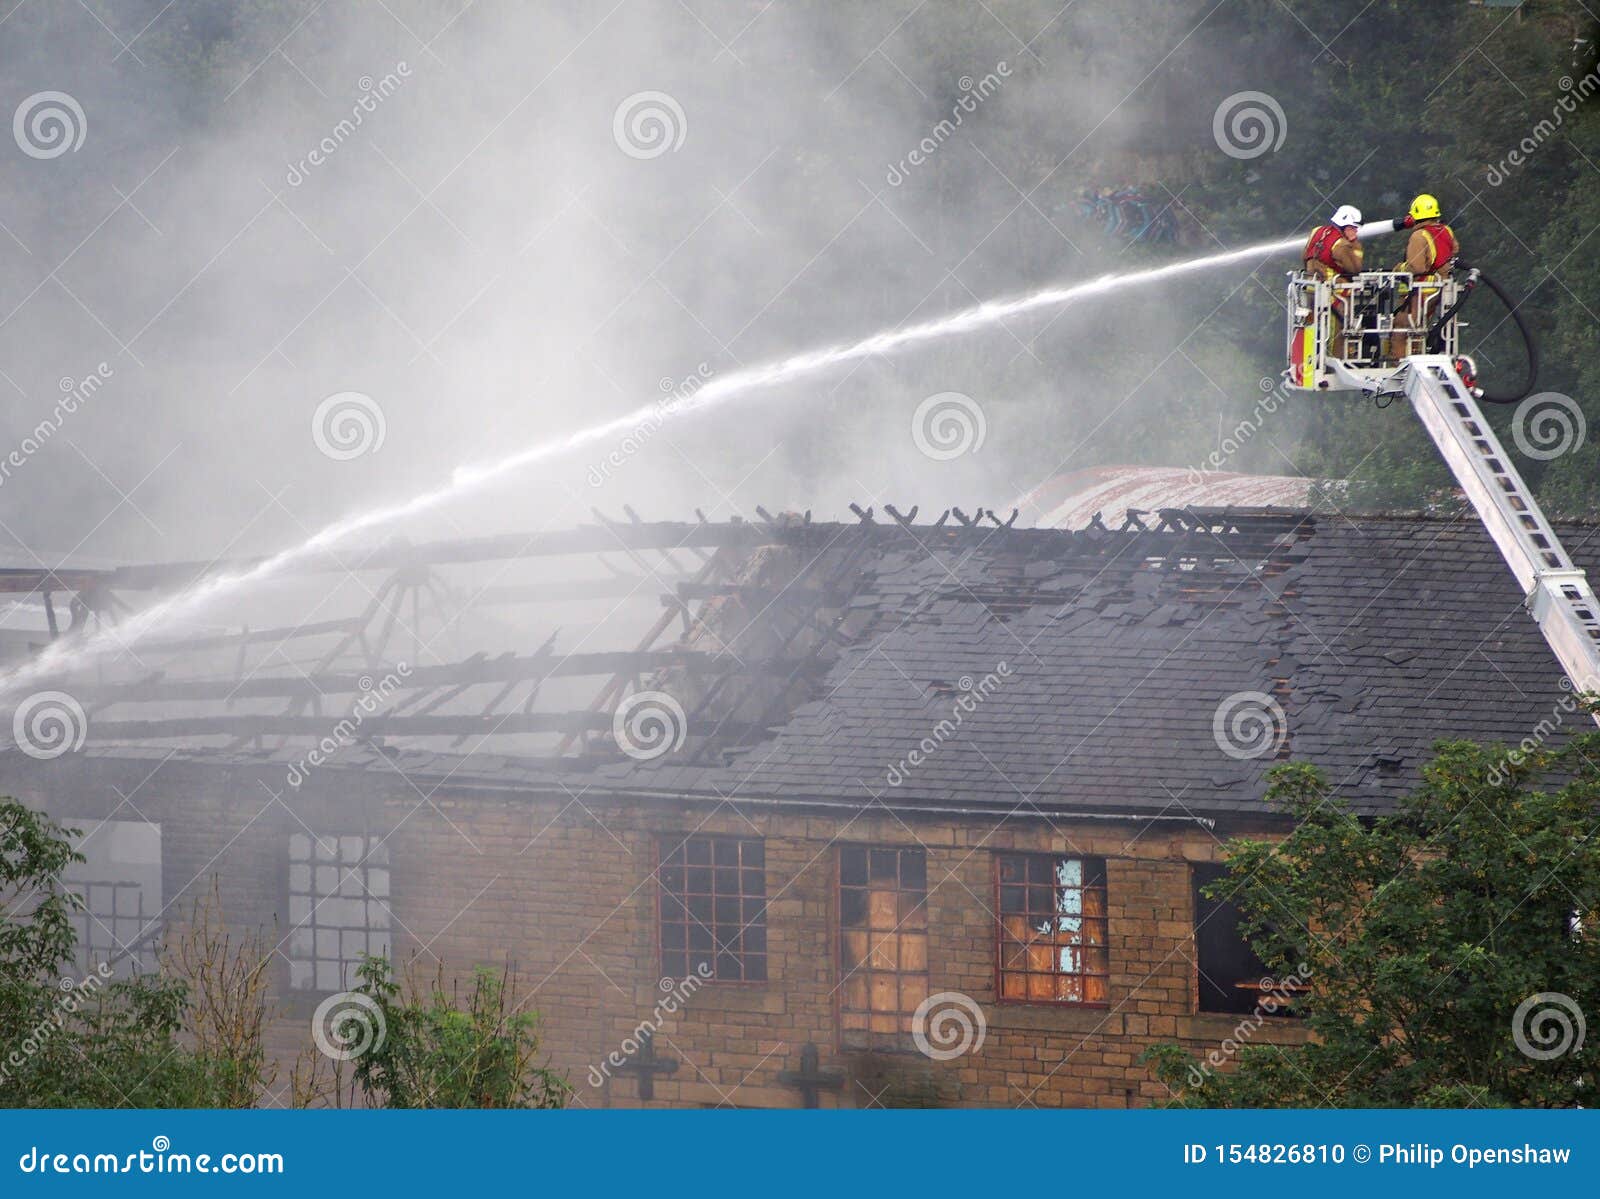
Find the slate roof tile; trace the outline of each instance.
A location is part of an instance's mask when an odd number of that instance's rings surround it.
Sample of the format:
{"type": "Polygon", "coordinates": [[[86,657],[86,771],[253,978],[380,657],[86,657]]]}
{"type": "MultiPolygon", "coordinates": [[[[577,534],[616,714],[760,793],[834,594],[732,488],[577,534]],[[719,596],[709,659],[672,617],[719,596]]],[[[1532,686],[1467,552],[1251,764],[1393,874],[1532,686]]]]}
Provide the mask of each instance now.
{"type": "MultiPolygon", "coordinates": [[[[841,653],[808,699],[763,742],[732,763],[663,770],[661,760],[607,771],[608,781],[653,789],[797,797],[822,795],[861,803],[860,780],[875,785],[927,739],[937,742],[882,802],[986,807],[1003,816],[1024,796],[1054,809],[1155,814],[1174,804],[1212,816],[1260,814],[1269,756],[1242,760],[1229,755],[1213,733],[1217,708],[1242,692],[1268,697],[1282,709],[1288,746],[1352,789],[1359,809],[1384,812],[1411,786],[1434,740],[1459,734],[1514,743],[1558,707],[1561,670],[1522,608],[1518,589],[1486,534],[1473,522],[1418,517],[1342,517],[1306,522],[1268,557],[1242,546],[1234,563],[1183,570],[1099,558],[1116,556],[1119,534],[1060,535],[1060,549],[1020,564],[1005,561],[1005,538],[960,552],[886,548],[850,606],[879,610],[861,644],[841,653]],[[986,695],[937,691],[928,684],[996,674],[986,695]],[[1032,607],[994,614],[1007,591],[1039,595],[1032,607]],[[952,731],[935,732],[965,694],[972,705],[952,731]],[[1371,769],[1379,753],[1400,760],[1397,772],[1371,769]]],[[[1582,566],[1600,567],[1600,537],[1592,526],[1560,529],[1582,566]]]]}

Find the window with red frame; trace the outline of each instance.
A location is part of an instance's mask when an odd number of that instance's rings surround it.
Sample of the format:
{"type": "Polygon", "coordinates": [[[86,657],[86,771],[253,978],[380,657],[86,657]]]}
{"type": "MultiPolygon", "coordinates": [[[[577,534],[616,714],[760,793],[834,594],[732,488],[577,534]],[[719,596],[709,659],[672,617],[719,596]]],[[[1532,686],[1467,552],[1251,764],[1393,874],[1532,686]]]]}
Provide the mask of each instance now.
{"type": "Polygon", "coordinates": [[[694,836],[663,839],[660,870],[660,946],[662,975],[667,978],[708,977],[715,981],[753,982],[767,979],[766,911],[763,842],[756,838],[694,836]]]}
{"type": "Polygon", "coordinates": [[[841,846],[839,853],[840,910],[840,1019],[845,1038],[855,1045],[880,1043],[894,1047],[911,1029],[913,1015],[929,991],[927,952],[926,865],[924,850],[841,846]]]}
{"type": "Polygon", "coordinates": [[[999,933],[999,998],[1010,1001],[1103,1004],[1109,1001],[1105,866],[1104,859],[1035,854],[1001,854],[997,856],[999,933]]]}

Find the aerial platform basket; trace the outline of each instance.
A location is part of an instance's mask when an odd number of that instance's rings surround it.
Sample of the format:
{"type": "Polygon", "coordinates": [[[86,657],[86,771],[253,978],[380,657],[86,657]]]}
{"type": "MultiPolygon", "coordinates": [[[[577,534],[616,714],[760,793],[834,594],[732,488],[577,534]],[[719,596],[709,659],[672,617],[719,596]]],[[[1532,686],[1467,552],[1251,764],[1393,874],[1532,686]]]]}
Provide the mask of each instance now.
{"type": "Polygon", "coordinates": [[[1468,284],[1455,276],[1418,283],[1410,272],[1373,270],[1349,279],[1325,279],[1303,272],[1290,272],[1287,295],[1287,367],[1283,377],[1288,387],[1305,390],[1388,390],[1383,386],[1396,378],[1403,358],[1424,353],[1457,358],[1459,330],[1466,325],[1453,313],[1468,284]],[[1397,318],[1411,311],[1414,295],[1419,288],[1425,300],[1422,328],[1396,328],[1397,318]],[[1408,341],[1401,355],[1391,356],[1391,338],[1403,333],[1408,341]]]}

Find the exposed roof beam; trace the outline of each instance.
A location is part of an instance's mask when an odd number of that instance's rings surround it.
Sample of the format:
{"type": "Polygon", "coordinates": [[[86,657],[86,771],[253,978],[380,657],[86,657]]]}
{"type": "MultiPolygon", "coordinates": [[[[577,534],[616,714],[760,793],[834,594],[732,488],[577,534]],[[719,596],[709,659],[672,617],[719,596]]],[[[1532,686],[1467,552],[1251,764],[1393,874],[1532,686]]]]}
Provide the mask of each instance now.
{"type": "Polygon", "coordinates": [[[366,693],[381,685],[386,693],[440,687],[556,677],[591,676],[678,669],[709,674],[733,673],[786,675],[792,672],[824,669],[811,658],[745,658],[687,650],[668,650],[591,652],[566,655],[503,655],[441,665],[412,667],[402,676],[398,664],[380,664],[360,674],[316,674],[299,676],[192,680],[157,678],[126,683],[70,687],[77,701],[102,707],[114,704],[194,700],[237,700],[272,697],[311,700],[342,694],[366,693]],[[387,685],[386,674],[394,679],[394,686],[387,685]]]}

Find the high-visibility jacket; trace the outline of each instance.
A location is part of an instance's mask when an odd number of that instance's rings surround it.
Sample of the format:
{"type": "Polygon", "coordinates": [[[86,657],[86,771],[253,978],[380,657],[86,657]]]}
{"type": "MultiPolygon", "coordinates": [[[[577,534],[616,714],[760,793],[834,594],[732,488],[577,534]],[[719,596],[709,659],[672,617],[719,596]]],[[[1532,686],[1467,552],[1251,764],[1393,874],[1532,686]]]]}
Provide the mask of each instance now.
{"type": "Polygon", "coordinates": [[[1307,271],[1328,278],[1337,276],[1352,277],[1360,273],[1363,265],[1364,251],[1359,243],[1345,238],[1340,227],[1329,224],[1318,227],[1310,236],[1303,253],[1303,261],[1307,271]]]}
{"type": "Polygon", "coordinates": [[[1419,279],[1430,279],[1446,274],[1459,252],[1459,243],[1452,229],[1441,221],[1422,224],[1415,228],[1408,242],[1406,257],[1395,269],[1408,271],[1419,279]]]}

